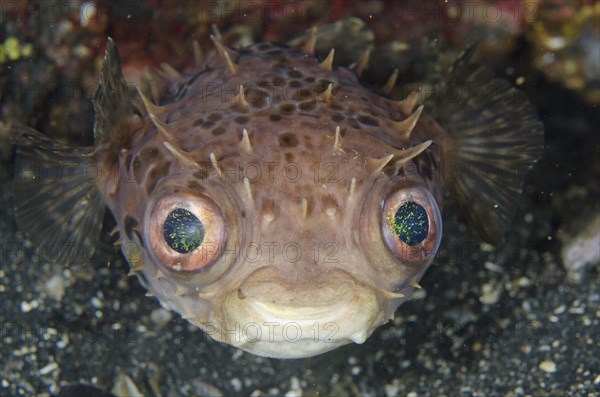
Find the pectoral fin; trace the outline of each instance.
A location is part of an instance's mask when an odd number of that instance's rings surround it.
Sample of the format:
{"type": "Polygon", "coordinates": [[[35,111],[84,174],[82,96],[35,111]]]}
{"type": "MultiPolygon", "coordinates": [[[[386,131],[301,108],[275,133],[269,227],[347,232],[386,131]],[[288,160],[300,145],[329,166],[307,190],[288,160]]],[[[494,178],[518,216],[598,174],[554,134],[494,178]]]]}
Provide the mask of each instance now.
{"type": "Polygon", "coordinates": [[[102,197],[96,186],[96,179],[100,170],[95,167],[92,161],[92,148],[80,148],[56,143],[34,130],[20,125],[12,125],[10,133],[12,143],[16,145],[15,176],[13,182],[13,190],[17,221],[20,227],[32,240],[42,259],[66,264],[88,260],[96,250],[105,209],[102,197]]]}
{"type": "Polygon", "coordinates": [[[531,168],[542,155],[543,147],[543,127],[537,116],[535,109],[522,92],[510,85],[507,81],[496,78],[491,70],[470,62],[472,50],[466,52],[455,64],[448,78],[437,93],[429,99],[434,117],[450,134],[454,141],[453,152],[446,155],[445,188],[450,190],[468,226],[484,241],[498,243],[503,240],[505,230],[512,219],[526,178],[531,168]]]}

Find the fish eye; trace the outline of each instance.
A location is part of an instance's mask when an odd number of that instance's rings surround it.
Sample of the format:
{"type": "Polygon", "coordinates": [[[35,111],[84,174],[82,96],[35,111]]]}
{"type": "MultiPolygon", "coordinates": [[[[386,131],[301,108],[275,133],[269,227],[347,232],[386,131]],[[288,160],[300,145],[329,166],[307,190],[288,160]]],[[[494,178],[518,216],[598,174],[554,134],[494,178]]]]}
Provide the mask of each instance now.
{"type": "Polygon", "coordinates": [[[160,263],[169,270],[179,272],[186,272],[202,270],[214,263],[220,252],[225,240],[226,231],[224,219],[218,205],[208,197],[181,194],[172,196],[165,196],[158,200],[152,209],[147,222],[150,234],[149,238],[152,251],[160,263]]]}
{"type": "Polygon", "coordinates": [[[420,187],[413,187],[395,191],[387,197],[383,205],[382,224],[383,236],[387,246],[395,256],[404,262],[414,263],[426,260],[436,254],[441,238],[441,218],[438,206],[427,189],[420,187]]]}

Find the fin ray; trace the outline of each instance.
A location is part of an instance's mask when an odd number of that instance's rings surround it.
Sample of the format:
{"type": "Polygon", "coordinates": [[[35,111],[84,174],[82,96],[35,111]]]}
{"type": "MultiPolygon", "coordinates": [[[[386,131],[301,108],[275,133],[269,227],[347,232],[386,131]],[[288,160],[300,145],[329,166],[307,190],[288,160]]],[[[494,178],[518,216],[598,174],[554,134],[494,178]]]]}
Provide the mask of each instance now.
{"type": "Polygon", "coordinates": [[[15,177],[12,183],[17,221],[21,229],[27,232],[32,240],[48,258],[65,264],[72,260],[82,261],[88,259],[90,254],[96,252],[105,208],[101,195],[96,186],[92,156],[93,148],[80,148],[53,142],[35,130],[16,124],[11,127],[11,142],[16,145],[15,177]]]}
{"type": "Polygon", "coordinates": [[[448,77],[442,84],[440,92],[445,88],[452,89],[451,94],[434,96],[428,99],[433,117],[447,130],[454,140],[455,151],[445,155],[446,165],[456,165],[457,172],[445,181],[467,224],[484,242],[499,243],[504,239],[504,231],[514,216],[515,208],[528,172],[541,156],[543,148],[543,128],[532,105],[521,92],[506,81],[495,77],[491,69],[471,63],[471,58],[474,49],[470,48],[457,60],[448,77]]]}

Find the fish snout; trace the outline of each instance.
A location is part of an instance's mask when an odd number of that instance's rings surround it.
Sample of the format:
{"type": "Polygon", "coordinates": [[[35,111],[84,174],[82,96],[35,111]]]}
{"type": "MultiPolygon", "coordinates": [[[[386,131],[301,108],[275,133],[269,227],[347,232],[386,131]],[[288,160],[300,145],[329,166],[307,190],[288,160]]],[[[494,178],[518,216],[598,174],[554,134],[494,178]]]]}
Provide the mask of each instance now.
{"type": "Polygon", "coordinates": [[[384,294],[354,279],[349,273],[339,270],[335,270],[318,276],[292,280],[275,267],[263,267],[250,274],[237,289],[229,293],[224,300],[222,307],[222,322],[219,336],[213,333],[214,337],[253,353],[272,357],[287,358],[307,357],[334,349],[350,342],[363,343],[373,330],[386,320],[383,308],[385,300],[384,294]]]}

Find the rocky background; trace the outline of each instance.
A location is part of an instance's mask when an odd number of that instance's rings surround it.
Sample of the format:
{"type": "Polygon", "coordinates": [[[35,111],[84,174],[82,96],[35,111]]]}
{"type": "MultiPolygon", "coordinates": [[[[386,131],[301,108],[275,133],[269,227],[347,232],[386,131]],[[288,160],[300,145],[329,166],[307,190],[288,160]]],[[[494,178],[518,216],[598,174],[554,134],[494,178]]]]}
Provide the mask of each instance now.
{"type": "Polygon", "coordinates": [[[192,42],[196,39],[206,54],[211,51],[209,36],[215,23],[230,46],[238,47],[261,39],[287,43],[316,24],[327,37],[335,23],[355,16],[365,23],[348,28],[374,32],[363,41],[320,42],[320,56],[336,45],[337,62],[348,64],[370,45],[374,56],[364,76],[366,84],[382,85],[395,67],[401,70],[395,96],[412,86],[440,77],[463,48],[478,41],[479,59],[525,91],[537,108],[546,130],[545,154],[531,174],[506,244],[496,248],[470,240],[464,226],[454,220],[451,208],[445,214],[444,241],[434,265],[422,280],[423,290],[399,309],[395,320],[380,328],[362,345],[351,345],[314,358],[288,361],[260,358],[213,341],[185,321],[161,308],[128,273],[128,266],[117,249],[68,269],[47,259],[16,225],[10,192],[12,149],[0,139],[0,277],[1,339],[0,392],[1,396],[102,395],[193,396],[197,395],[306,396],[328,395],[383,396],[588,396],[600,393],[600,289],[599,285],[600,239],[600,111],[600,5],[594,2],[544,1],[296,1],[209,2],[191,1],[47,1],[3,0],[0,6],[0,138],[6,138],[8,124],[15,121],[34,127],[56,140],[86,145],[92,143],[93,110],[90,101],[97,83],[107,35],[118,44],[127,80],[137,81],[145,67],[158,67],[163,61],[184,72],[193,65],[192,42]]]}

